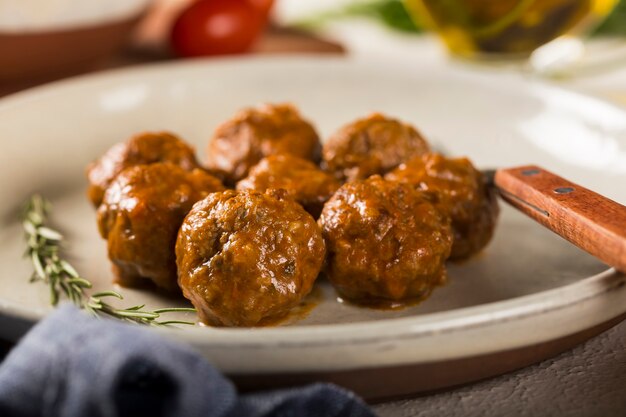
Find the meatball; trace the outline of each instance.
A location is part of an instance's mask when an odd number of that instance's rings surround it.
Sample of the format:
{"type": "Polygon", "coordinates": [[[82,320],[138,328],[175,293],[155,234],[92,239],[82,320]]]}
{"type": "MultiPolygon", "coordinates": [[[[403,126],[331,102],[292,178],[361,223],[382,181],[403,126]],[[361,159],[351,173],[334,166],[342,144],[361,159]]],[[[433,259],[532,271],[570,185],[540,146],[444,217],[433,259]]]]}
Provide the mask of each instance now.
{"type": "Polygon", "coordinates": [[[169,291],[177,291],[177,275],[174,250],[178,230],[184,218],[195,202],[205,197],[210,193],[224,189],[220,181],[200,169],[186,171],[176,165],[165,163],[148,164],[128,168],[120,173],[108,188],[98,211],[98,224],[100,233],[108,242],[108,253],[119,283],[126,286],[134,286],[149,280],[159,287],[169,291]]]}
{"type": "Polygon", "coordinates": [[[445,282],[446,274],[444,262],[449,256],[452,244],[452,233],[448,218],[438,212],[421,192],[409,184],[387,181],[376,175],[364,180],[345,183],[325,205],[319,221],[327,247],[326,275],[342,297],[359,303],[383,305],[425,297],[435,287],[445,282]]]}
{"type": "Polygon", "coordinates": [[[285,104],[275,105],[268,104],[255,108],[243,109],[231,119],[218,127],[209,143],[207,151],[207,162],[209,169],[220,172],[228,185],[233,185],[238,181],[246,176],[250,168],[258,163],[263,157],[275,154],[290,154],[317,162],[320,157],[321,146],[318,135],[312,125],[301,117],[296,108],[291,105],[285,104]]]}
{"type": "Polygon", "coordinates": [[[195,306],[202,322],[215,326],[253,326],[267,324],[283,316],[294,307],[310,292],[321,267],[325,253],[325,245],[315,220],[299,205],[286,195],[285,190],[271,190],[264,194],[251,190],[240,191],[229,190],[212,194],[195,205],[183,222],[176,245],[176,254],[179,276],[179,284],[184,294],[195,306]]]}
{"type": "Polygon", "coordinates": [[[314,218],[318,218],[324,204],[340,186],[339,182],[331,175],[321,170],[318,166],[311,162],[291,155],[274,155],[264,158],[250,170],[248,176],[237,183],[237,190],[252,189],[262,192],[272,188],[282,188],[308,211],[314,218]]]}
{"type": "Polygon", "coordinates": [[[477,253],[487,245],[493,235],[499,212],[496,196],[492,189],[486,186],[482,173],[474,168],[471,162],[466,158],[450,159],[437,154],[429,154],[411,160],[389,173],[385,178],[408,183],[427,193],[437,208],[451,218],[454,236],[451,259],[463,259],[477,253]]]}
{"type": "Polygon", "coordinates": [[[323,168],[332,173],[341,181],[351,181],[366,178],[375,174],[382,175],[396,167],[401,163],[411,158],[428,152],[429,146],[424,138],[411,126],[377,113],[356,121],[345,126],[328,139],[323,148],[322,155],[323,159],[322,164],[323,168]]]}
{"type": "Polygon", "coordinates": [[[194,149],[176,136],[166,132],[157,133],[143,133],[135,136],[125,142],[113,146],[98,160],[89,165],[87,174],[90,185],[88,189],[88,197],[96,208],[101,204],[105,191],[109,185],[121,171],[129,167],[142,164],[150,164],[160,162],[169,162],[189,171],[199,167],[194,153],[194,149]]]}

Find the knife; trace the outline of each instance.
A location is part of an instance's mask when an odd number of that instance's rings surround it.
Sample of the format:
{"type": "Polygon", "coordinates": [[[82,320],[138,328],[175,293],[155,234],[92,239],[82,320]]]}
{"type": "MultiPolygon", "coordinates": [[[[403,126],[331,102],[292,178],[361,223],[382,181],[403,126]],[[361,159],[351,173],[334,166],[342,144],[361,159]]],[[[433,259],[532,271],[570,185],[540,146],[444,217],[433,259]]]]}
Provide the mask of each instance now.
{"type": "Polygon", "coordinates": [[[562,237],[620,271],[626,272],[626,207],[610,199],[560,177],[538,166],[531,165],[520,167],[483,171],[489,185],[495,187],[503,200],[562,237]]]}

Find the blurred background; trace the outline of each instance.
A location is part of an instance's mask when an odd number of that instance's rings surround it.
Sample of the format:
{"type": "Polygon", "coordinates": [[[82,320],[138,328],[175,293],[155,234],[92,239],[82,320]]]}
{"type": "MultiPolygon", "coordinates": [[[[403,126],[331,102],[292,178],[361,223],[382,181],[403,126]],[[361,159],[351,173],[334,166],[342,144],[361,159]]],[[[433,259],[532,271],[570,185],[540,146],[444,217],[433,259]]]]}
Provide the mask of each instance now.
{"type": "Polygon", "coordinates": [[[443,62],[509,71],[518,71],[557,80],[574,80],[617,71],[626,66],[626,4],[613,0],[259,0],[0,0],[0,94],[4,95],[34,85],[81,73],[143,63],[211,56],[281,53],[324,53],[374,56],[378,59],[443,62]]]}

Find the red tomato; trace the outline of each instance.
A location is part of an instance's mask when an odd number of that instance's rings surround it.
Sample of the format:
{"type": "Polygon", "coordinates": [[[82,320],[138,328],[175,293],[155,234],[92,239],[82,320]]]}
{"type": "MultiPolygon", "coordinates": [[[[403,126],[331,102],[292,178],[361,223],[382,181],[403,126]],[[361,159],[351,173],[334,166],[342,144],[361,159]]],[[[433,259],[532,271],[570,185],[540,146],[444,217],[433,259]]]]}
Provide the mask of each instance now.
{"type": "Polygon", "coordinates": [[[274,1],[275,0],[248,0],[251,4],[266,15],[268,15],[273,5],[274,1]]]}
{"type": "Polygon", "coordinates": [[[198,0],[185,9],[177,19],[172,29],[171,36],[171,43],[174,50],[178,55],[190,57],[195,56],[242,53],[247,50],[259,36],[263,29],[266,21],[264,13],[260,11],[247,0],[198,0]]]}

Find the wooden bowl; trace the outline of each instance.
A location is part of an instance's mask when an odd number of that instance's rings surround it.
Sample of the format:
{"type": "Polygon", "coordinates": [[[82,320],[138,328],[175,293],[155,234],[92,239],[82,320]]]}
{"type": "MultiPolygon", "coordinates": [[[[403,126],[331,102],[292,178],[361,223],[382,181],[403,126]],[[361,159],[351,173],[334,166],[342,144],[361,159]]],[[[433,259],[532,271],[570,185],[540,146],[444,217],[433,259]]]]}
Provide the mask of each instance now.
{"type": "Polygon", "coordinates": [[[0,82],[11,80],[22,80],[80,71],[94,65],[110,56],[124,45],[144,11],[115,20],[103,22],[93,25],[29,32],[0,32],[0,51],[2,51],[2,65],[0,65],[0,82]]]}

